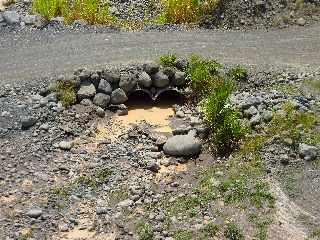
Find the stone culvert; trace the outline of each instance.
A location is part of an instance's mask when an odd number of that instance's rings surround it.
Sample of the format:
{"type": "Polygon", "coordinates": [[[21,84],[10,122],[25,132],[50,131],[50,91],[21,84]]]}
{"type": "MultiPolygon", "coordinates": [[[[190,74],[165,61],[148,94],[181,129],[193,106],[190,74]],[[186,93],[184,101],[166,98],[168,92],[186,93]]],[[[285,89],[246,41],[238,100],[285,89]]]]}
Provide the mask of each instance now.
{"type": "MultiPolygon", "coordinates": [[[[68,83],[72,83],[76,92],[76,98],[75,103],[80,103],[87,105],[92,103],[104,109],[112,106],[124,104],[132,93],[139,91],[146,93],[154,100],[161,94],[166,91],[175,91],[179,92],[186,86],[186,79],[184,70],[187,65],[187,61],[183,59],[177,60],[175,66],[167,67],[163,67],[155,63],[148,63],[138,66],[125,69],[109,69],[98,71],[90,71],[86,69],[80,69],[70,76],[61,76],[57,81],[68,83]]],[[[53,94],[58,94],[54,92],[47,91],[44,95],[53,94]]]]}

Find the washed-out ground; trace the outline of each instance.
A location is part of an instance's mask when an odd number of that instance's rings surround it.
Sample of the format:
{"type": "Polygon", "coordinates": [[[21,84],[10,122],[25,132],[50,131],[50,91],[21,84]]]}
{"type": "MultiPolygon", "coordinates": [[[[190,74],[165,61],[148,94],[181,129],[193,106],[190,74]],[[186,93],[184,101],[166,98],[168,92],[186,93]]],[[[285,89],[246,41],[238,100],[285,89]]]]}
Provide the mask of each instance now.
{"type": "Polygon", "coordinates": [[[204,138],[202,154],[192,158],[178,158],[166,156],[160,149],[165,138],[194,127],[202,121],[197,107],[183,101],[175,95],[165,95],[156,104],[144,96],[132,96],[129,100],[129,113],[123,117],[109,111],[104,118],[98,117],[93,106],[76,105],[68,109],[63,109],[53,102],[46,102],[38,93],[39,86],[22,85],[18,86],[9,85],[1,86],[0,99],[0,156],[1,160],[0,179],[0,239],[178,239],[241,239],[242,232],[246,239],[319,239],[320,211],[318,201],[320,194],[319,190],[320,158],[305,161],[299,153],[299,145],[291,128],[297,128],[304,142],[319,147],[319,69],[307,71],[296,69],[296,71],[278,71],[252,72],[248,82],[239,84],[231,99],[231,104],[243,108],[244,117],[252,121],[253,111],[262,112],[260,121],[239,149],[226,158],[213,154],[204,138]],[[291,120],[291,114],[282,110],[288,101],[299,112],[309,114],[299,120],[291,120]],[[21,130],[20,119],[35,114],[38,120],[29,130],[21,130]],[[268,123],[270,110],[282,116],[276,124],[268,123]],[[284,126],[284,122],[293,123],[284,126]]]}

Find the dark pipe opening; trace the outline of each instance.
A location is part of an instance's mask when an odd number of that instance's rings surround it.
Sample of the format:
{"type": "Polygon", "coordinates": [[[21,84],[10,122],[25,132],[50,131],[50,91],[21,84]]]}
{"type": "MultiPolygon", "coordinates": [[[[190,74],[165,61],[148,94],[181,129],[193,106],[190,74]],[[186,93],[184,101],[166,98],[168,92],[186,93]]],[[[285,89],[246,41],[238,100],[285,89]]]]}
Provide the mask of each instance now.
{"type": "Polygon", "coordinates": [[[159,92],[158,96],[157,96],[156,100],[152,100],[152,96],[146,91],[142,90],[137,90],[129,94],[126,104],[130,110],[131,109],[144,108],[144,109],[151,108],[154,106],[165,108],[171,107],[175,104],[182,104],[183,102],[183,98],[180,93],[174,90],[163,90],[163,92],[159,92]]]}

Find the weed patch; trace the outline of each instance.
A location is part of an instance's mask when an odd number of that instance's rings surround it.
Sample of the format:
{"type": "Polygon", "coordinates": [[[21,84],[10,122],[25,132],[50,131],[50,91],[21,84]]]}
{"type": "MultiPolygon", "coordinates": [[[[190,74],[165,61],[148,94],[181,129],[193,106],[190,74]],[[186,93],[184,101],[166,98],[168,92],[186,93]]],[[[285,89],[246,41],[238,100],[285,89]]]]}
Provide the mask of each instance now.
{"type": "Polygon", "coordinates": [[[137,224],[136,229],[138,237],[139,240],[152,240],[154,235],[152,228],[150,225],[144,222],[141,221],[137,224]]]}
{"type": "Polygon", "coordinates": [[[160,62],[162,66],[167,67],[171,67],[175,66],[175,63],[177,59],[177,56],[174,54],[166,54],[168,55],[164,55],[160,57],[160,62]]]}
{"type": "Polygon", "coordinates": [[[225,229],[224,231],[224,235],[227,240],[244,240],[244,236],[242,230],[233,223],[228,223],[230,224],[227,224],[225,229]]]}
{"type": "Polygon", "coordinates": [[[67,107],[73,105],[76,101],[76,93],[74,84],[72,82],[58,81],[52,85],[50,90],[56,92],[58,95],[58,99],[62,102],[63,106],[67,107]]]}
{"type": "Polygon", "coordinates": [[[237,81],[244,81],[248,80],[248,74],[247,70],[243,67],[239,65],[238,65],[234,67],[233,67],[229,70],[227,74],[232,80],[237,81]]]}

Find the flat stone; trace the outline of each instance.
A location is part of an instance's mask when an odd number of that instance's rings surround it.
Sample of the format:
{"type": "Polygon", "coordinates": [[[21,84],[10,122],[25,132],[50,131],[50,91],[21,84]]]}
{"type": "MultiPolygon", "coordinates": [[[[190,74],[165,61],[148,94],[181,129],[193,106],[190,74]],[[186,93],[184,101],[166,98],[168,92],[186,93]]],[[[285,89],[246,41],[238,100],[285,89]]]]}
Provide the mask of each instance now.
{"type": "Polygon", "coordinates": [[[32,218],[37,218],[41,216],[43,212],[41,209],[31,209],[25,214],[28,216],[32,218]]]}
{"type": "Polygon", "coordinates": [[[83,99],[89,99],[94,97],[96,93],[96,90],[94,85],[92,84],[88,84],[90,85],[82,85],[79,90],[77,94],[79,100],[81,101],[83,99]]]}
{"type": "Polygon", "coordinates": [[[25,116],[27,117],[22,117],[20,121],[21,123],[21,128],[24,130],[28,129],[36,124],[36,123],[38,119],[36,117],[30,116],[25,116]]]}
{"type": "Polygon", "coordinates": [[[61,141],[59,144],[59,148],[63,150],[68,150],[66,151],[71,150],[72,146],[73,146],[72,142],[66,141],[61,141]]]}

